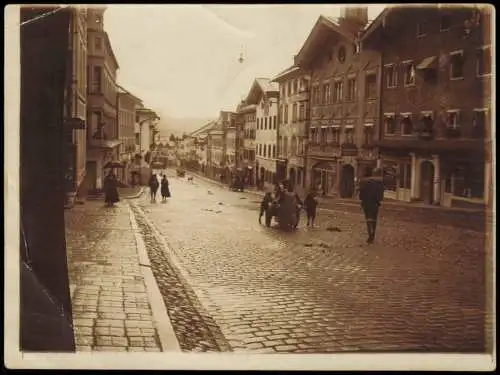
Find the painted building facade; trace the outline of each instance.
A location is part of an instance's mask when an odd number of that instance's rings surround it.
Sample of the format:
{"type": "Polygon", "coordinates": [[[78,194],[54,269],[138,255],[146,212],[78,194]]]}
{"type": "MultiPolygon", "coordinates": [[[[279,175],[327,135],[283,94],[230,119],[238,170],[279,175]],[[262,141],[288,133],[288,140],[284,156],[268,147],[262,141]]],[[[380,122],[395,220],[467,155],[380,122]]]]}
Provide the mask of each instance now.
{"type": "Polygon", "coordinates": [[[377,151],[375,147],[379,125],[379,90],[381,75],[381,61],[380,52],[360,47],[359,38],[368,23],[367,7],[352,7],[346,9],[339,21],[321,15],[295,59],[296,64],[311,75],[308,152],[308,185],[319,187],[323,194],[349,198],[355,195],[357,178],[363,177],[369,169],[375,168],[377,161],[377,151]]]}
{"type": "Polygon", "coordinates": [[[308,129],[307,124],[309,108],[309,95],[310,77],[302,70],[298,67],[292,66],[277,76],[273,81],[278,82],[280,91],[279,100],[278,133],[278,168],[284,168],[282,173],[289,182],[290,186],[296,191],[303,192],[306,185],[306,147],[308,135],[308,129]]]}
{"type": "Polygon", "coordinates": [[[241,167],[244,172],[244,176],[245,180],[248,185],[254,185],[255,183],[256,150],[256,113],[257,105],[248,105],[244,100],[237,109],[238,114],[243,117],[242,155],[242,160],[241,167]]]}
{"type": "Polygon", "coordinates": [[[380,49],[383,56],[384,71],[381,92],[383,125],[379,143],[387,197],[408,201],[420,201],[430,204],[449,206],[473,206],[490,204],[492,195],[491,136],[491,76],[492,72],[491,53],[491,16],[486,8],[470,7],[449,7],[429,6],[416,8],[404,8],[392,7],[385,10],[368,30],[364,38],[363,45],[380,49]]]}

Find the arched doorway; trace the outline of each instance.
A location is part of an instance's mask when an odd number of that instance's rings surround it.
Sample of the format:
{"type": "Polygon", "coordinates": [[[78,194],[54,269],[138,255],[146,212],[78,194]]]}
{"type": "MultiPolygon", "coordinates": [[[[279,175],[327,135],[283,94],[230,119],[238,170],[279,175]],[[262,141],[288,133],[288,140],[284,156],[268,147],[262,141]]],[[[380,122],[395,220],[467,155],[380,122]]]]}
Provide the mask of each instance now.
{"type": "Polygon", "coordinates": [[[289,172],[289,185],[293,192],[294,187],[295,189],[296,181],[296,172],[295,168],[291,168],[289,172]]]}
{"type": "Polygon", "coordinates": [[[434,177],[434,166],[432,162],[428,161],[422,161],[420,168],[421,175],[420,182],[420,196],[423,202],[427,204],[432,204],[434,197],[433,185],[434,177]]]}
{"type": "Polygon", "coordinates": [[[350,198],[354,195],[355,185],[354,176],[355,178],[355,171],[353,166],[349,164],[342,166],[341,174],[340,191],[340,196],[343,198],[350,198]]]}

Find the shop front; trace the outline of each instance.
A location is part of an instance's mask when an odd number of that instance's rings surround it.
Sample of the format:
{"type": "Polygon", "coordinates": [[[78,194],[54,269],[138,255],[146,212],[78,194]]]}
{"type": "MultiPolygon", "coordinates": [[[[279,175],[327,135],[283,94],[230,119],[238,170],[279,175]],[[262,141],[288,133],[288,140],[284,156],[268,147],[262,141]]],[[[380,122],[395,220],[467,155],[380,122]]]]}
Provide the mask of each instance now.
{"type": "Polygon", "coordinates": [[[321,161],[317,161],[312,165],[311,174],[311,188],[315,188],[319,191],[321,195],[327,196],[331,196],[335,195],[337,180],[337,162],[333,160],[325,160],[321,161]]]}

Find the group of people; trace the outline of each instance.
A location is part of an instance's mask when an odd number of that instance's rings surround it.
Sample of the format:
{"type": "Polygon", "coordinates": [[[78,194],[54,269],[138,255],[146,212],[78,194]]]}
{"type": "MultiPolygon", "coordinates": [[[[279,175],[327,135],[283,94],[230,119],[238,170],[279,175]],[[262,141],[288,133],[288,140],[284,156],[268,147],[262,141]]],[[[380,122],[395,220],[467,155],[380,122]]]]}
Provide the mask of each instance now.
{"type": "Polygon", "coordinates": [[[161,182],[159,182],[156,174],[152,174],[149,180],[148,185],[150,189],[151,203],[156,203],[156,198],[158,189],[160,188],[160,192],[162,197],[162,203],[165,203],[171,196],[168,179],[167,180],[166,174],[162,174],[161,182]]]}
{"type": "MultiPolygon", "coordinates": [[[[366,243],[373,244],[375,237],[379,210],[384,194],[383,182],[381,169],[376,168],[368,172],[366,176],[359,181],[359,187],[358,194],[363,212],[365,217],[368,237],[366,243]]],[[[304,209],[307,215],[307,226],[314,227],[318,203],[316,189],[310,189],[303,202],[297,193],[294,194],[297,207],[297,220],[294,228],[298,226],[301,210],[304,209]]],[[[271,204],[280,204],[284,199],[287,190],[283,183],[279,183],[275,188],[274,194],[270,192],[266,193],[260,205],[259,224],[263,216],[271,204]]],[[[292,189],[288,189],[288,193],[293,193],[292,189]]]]}

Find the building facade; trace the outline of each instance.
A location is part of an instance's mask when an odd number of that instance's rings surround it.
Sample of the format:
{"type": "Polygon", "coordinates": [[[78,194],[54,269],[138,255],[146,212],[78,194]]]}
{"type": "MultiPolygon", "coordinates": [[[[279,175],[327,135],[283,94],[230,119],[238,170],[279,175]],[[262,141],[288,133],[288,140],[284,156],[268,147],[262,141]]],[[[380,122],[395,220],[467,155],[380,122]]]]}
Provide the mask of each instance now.
{"type": "Polygon", "coordinates": [[[136,108],[135,124],[136,150],[135,164],[133,171],[136,181],[147,181],[150,173],[150,164],[152,160],[153,142],[153,135],[156,128],[156,123],[159,119],[158,115],[152,109],[146,108],[140,103],[136,108]]]}
{"type": "Polygon", "coordinates": [[[87,157],[86,166],[89,190],[102,190],[106,163],[118,161],[118,147],[121,143],[118,139],[117,112],[117,98],[116,77],[119,66],[111,46],[108,35],[104,29],[103,18],[106,7],[89,8],[87,12],[87,51],[88,55],[87,64],[87,157]]]}
{"type": "Polygon", "coordinates": [[[224,154],[225,144],[225,138],[224,131],[222,127],[222,123],[217,121],[213,127],[208,131],[207,140],[207,176],[213,179],[218,179],[222,182],[224,182],[225,171],[224,162],[225,158],[224,154]]]}
{"type": "Polygon", "coordinates": [[[256,113],[257,105],[249,105],[243,101],[237,109],[237,112],[243,122],[243,134],[241,140],[241,167],[244,173],[246,184],[251,185],[255,185],[256,148],[255,144],[256,136],[256,113]]]}
{"type": "Polygon", "coordinates": [[[121,143],[118,147],[119,160],[124,166],[124,168],[117,171],[118,178],[125,184],[131,184],[131,173],[133,168],[136,143],[135,129],[136,109],[142,104],[141,100],[127,91],[119,88],[117,99],[118,123],[118,138],[121,143]]]}
{"type": "Polygon", "coordinates": [[[280,167],[285,169],[281,174],[284,174],[290,185],[294,190],[302,192],[306,186],[306,146],[308,135],[307,123],[309,107],[309,93],[310,77],[302,70],[298,67],[293,66],[280,74],[274,79],[279,85],[278,145],[278,156],[280,167]]]}
{"type": "Polygon", "coordinates": [[[277,172],[277,127],[278,107],[279,85],[266,78],[256,78],[245,101],[249,105],[256,105],[256,110],[255,115],[256,123],[255,146],[256,154],[255,169],[257,186],[262,189],[271,189],[277,181],[276,170],[277,172]]]}
{"type": "Polygon", "coordinates": [[[379,51],[361,48],[359,38],[368,22],[367,8],[352,7],[345,10],[338,22],[321,15],[295,59],[296,64],[311,75],[308,156],[308,185],[319,187],[324,195],[338,195],[345,198],[353,197],[355,193],[356,179],[365,175],[368,169],[375,168],[377,161],[377,152],[375,145],[379,123],[379,94],[381,59],[379,51]]]}
{"type": "Polygon", "coordinates": [[[71,202],[75,195],[85,196],[86,192],[84,181],[86,172],[86,157],[87,139],[86,135],[87,111],[87,79],[86,75],[87,57],[87,9],[82,7],[70,9],[69,43],[71,50],[68,66],[72,68],[68,71],[67,82],[65,114],[66,123],[65,128],[67,132],[68,156],[68,163],[66,176],[68,197],[71,202]]]}
{"type": "Polygon", "coordinates": [[[384,69],[381,92],[383,124],[379,143],[387,197],[411,202],[415,200],[431,204],[450,206],[465,206],[486,205],[491,203],[491,80],[491,16],[485,8],[469,7],[448,7],[431,6],[419,8],[387,8],[377,19],[364,36],[363,44],[382,50],[384,69]]]}

